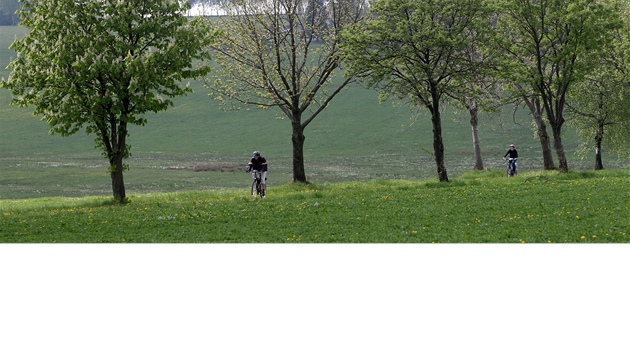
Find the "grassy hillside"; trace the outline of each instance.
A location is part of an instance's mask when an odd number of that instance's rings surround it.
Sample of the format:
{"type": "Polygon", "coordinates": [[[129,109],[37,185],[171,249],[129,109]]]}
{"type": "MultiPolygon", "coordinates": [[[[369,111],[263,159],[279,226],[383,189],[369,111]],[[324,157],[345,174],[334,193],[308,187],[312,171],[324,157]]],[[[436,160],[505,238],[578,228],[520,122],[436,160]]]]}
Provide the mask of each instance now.
{"type": "Polygon", "coordinates": [[[497,173],[470,173],[447,184],[429,181],[404,181],[400,180],[301,185],[288,184],[273,189],[265,199],[254,198],[239,190],[134,195],[129,205],[112,205],[111,198],[101,197],[0,200],[1,223],[0,242],[91,243],[99,242],[166,243],[295,243],[381,243],[385,242],[420,243],[474,243],[481,242],[504,243],[569,243],[584,242],[611,243],[629,242],[630,221],[629,170],[573,173],[527,173],[517,178],[508,179],[497,173]]]}
{"type": "MultiPolygon", "coordinates": [[[[247,188],[250,177],[242,171],[253,150],[260,150],[270,163],[269,185],[273,188],[292,181],[290,123],[279,118],[280,110],[244,110],[229,112],[219,110],[217,104],[207,97],[207,91],[200,82],[192,82],[195,93],[178,99],[169,111],[148,115],[148,124],[143,127],[132,127],[129,139],[132,155],[128,162],[131,169],[124,174],[128,194],[235,188],[247,188]]],[[[332,103],[306,130],[305,156],[307,177],[314,183],[384,179],[401,179],[418,180],[433,179],[436,174],[432,154],[432,132],[428,114],[394,106],[388,102],[379,105],[376,92],[354,86],[343,91],[332,103]]],[[[56,196],[78,197],[92,195],[110,195],[111,190],[106,161],[94,147],[94,137],[80,133],[70,137],[50,136],[47,124],[32,116],[32,109],[9,106],[9,92],[0,90],[0,199],[13,199],[56,196]]],[[[539,170],[541,166],[540,147],[533,134],[529,117],[526,112],[507,109],[504,114],[482,115],[480,133],[486,168],[501,170],[505,167],[501,158],[510,142],[517,144],[521,156],[519,168],[523,172],[539,170]]],[[[444,136],[446,147],[446,165],[450,177],[460,176],[472,168],[472,146],[470,128],[465,114],[448,110],[444,114],[444,136]]],[[[5,68],[13,54],[7,48],[13,39],[24,32],[20,27],[0,27],[0,67],[5,68]]],[[[577,143],[576,134],[566,128],[564,141],[571,169],[590,169],[594,161],[581,161],[574,153],[577,143]]],[[[628,167],[628,161],[617,161],[615,156],[605,155],[605,168],[628,167]]],[[[9,71],[2,69],[1,76],[6,77],[9,71]]]]}

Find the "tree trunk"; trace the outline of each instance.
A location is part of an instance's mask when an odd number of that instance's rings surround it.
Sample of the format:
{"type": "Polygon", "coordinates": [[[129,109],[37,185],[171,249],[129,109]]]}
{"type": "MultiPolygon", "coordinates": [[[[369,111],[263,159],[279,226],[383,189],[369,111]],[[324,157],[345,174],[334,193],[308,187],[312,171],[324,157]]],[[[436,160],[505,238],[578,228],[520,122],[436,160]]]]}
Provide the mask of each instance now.
{"type": "Polygon", "coordinates": [[[563,111],[565,103],[565,98],[564,94],[560,95],[555,98],[552,94],[548,93],[543,89],[542,97],[545,107],[545,112],[553,133],[554,142],[553,142],[555,151],[558,158],[559,170],[563,172],[568,172],[569,170],[567,161],[563,146],[561,135],[561,129],[564,122],[563,111]]]}
{"type": "Polygon", "coordinates": [[[109,136],[111,140],[110,142],[107,135],[103,137],[107,148],[107,152],[110,165],[110,174],[112,181],[112,185],[113,197],[122,203],[126,200],[126,194],[123,176],[124,168],[123,160],[127,155],[126,136],[127,138],[127,123],[123,120],[117,128],[115,119],[110,119],[110,131],[109,136]]]}
{"type": "Polygon", "coordinates": [[[530,100],[526,97],[524,97],[526,104],[531,112],[536,126],[537,132],[541,145],[543,157],[543,166],[544,170],[555,170],[555,165],[553,160],[553,156],[550,143],[550,140],[546,129],[546,125],[543,119],[543,111],[541,107],[540,102],[537,98],[530,100]]]}
{"type": "Polygon", "coordinates": [[[125,187],[123,177],[123,158],[122,154],[116,154],[110,161],[111,176],[112,182],[113,197],[121,202],[125,200],[126,196],[125,187]]]}
{"type": "Polygon", "coordinates": [[[595,137],[596,152],[595,157],[596,158],[595,165],[595,170],[600,170],[604,169],[602,161],[601,148],[603,138],[604,130],[604,124],[600,122],[599,126],[598,127],[598,132],[595,137]]]}
{"type": "Polygon", "coordinates": [[[438,176],[440,182],[449,182],[448,178],[447,173],[445,166],[444,159],[444,147],[442,139],[441,118],[439,111],[434,113],[432,117],[434,141],[433,145],[434,147],[434,153],[438,176]]]}
{"type": "Polygon", "coordinates": [[[300,122],[300,118],[292,120],[292,134],[293,156],[293,181],[298,182],[307,183],[305,172],[304,161],[304,145],[305,137],[303,133],[303,128],[300,122]]]}
{"type": "Polygon", "coordinates": [[[438,176],[440,182],[449,182],[444,161],[444,146],[442,138],[441,117],[439,106],[440,97],[435,87],[432,91],[432,106],[429,108],[432,114],[433,136],[434,157],[436,164],[438,176]]]}
{"type": "Polygon", "coordinates": [[[481,155],[480,143],[478,131],[478,109],[475,103],[469,108],[470,118],[470,122],[472,130],[473,143],[474,153],[474,159],[475,161],[474,166],[474,170],[480,171],[484,169],[483,162],[481,155]]]}
{"type": "Polygon", "coordinates": [[[543,170],[555,170],[555,164],[553,160],[553,156],[549,136],[546,130],[546,125],[541,115],[535,115],[534,119],[537,129],[537,131],[541,145],[543,157],[543,170]]]}
{"type": "Polygon", "coordinates": [[[554,140],[554,148],[556,151],[559,163],[559,169],[563,172],[568,172],[569,170],[568,165],[563,147],[561,135],[561,124],[553,124],[552,128],[554,140]]]}

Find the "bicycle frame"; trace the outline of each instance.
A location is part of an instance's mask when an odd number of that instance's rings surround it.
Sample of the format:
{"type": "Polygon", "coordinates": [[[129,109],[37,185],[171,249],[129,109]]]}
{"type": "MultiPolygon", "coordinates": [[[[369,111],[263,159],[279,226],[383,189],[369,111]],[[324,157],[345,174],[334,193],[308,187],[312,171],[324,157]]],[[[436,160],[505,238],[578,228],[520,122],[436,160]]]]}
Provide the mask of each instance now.
{"type": "Polygon", "coordinates": [[[517,169],[516,162],[517,160],[513,158],[508,158],[507,177],[512,177],[516,175],[517,175],[517,169]]]}
{"type": "Polygon", "coordinates": [[[265,195],[264,191],[262,188],[262,175],[261,171],[254,171],[254,180],[252,183],[252,187],[251,191],[253,196],[260,195],[262,199],[265,195]]]}

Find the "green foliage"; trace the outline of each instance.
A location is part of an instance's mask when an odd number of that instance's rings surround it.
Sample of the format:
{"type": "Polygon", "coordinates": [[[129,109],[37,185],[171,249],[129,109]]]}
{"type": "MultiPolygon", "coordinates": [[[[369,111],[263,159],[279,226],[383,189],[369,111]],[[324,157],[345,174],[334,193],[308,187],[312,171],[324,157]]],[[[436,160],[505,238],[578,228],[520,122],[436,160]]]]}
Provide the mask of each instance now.
{"type": "Polygon", "coordinates": [[[630,152],[627,147],[630,142],[630,86],[624,84],[600,70],[594,70],[588,79],[576,86],[569,96],[571,107],[569,124],[576,127],[582,139],[582,145],[578,152],[583,156],[594,151],[596,140],[601,141],[602,147],[625,157],[630,156],[630,152]]]}
{"type": "Polygon", "coordinates": [[[489,9],[483,1],[469,0],[416,1],[406,0],[375,1],[371,9],[371,16],[364,21],[348,28],[342,34],[343,41],[341,46],[342,60],[348,68],[348,74],[362,77],[370,87],[380,87],[383,99],[392,96],[405,101],[409,100],[416,106],[433,107],[432,89],[442,98],[444,94],[457,95],[462,84],[477,79],[483,67],[479,62],[470,61],[469,48],[487,39],[489,9]]]}
{"type": "Polygon", "coordinates": [[[433,150],[439,179],[443,182],[448,181],[444,159],[444,149],[441,124],[441,103],[449,96],[462,99],[476,96],[471,83],[483,77],[484,66],[479,61],[471,60],[470,54],[476,43],[488,38],[483,34],[489,33],[487,19],[491,13],[482,0],[446,0],[438,1],[382,0],[374,3],[371,8],[371,15],[364,21],[343,30],[341,48],[341,59],[348,68],[347,73],[363,79],[369,87],[379,87],[382,98],[394,97],[405,102],[410,102],[411,106],[425,108],[430,111],[433,128],[433,150]]]}
{"type": "Polygon", "coordinates": [[[380,180],[363,183],[350,182],[335,184],[291,184],[271,189],[267,199],[253,198],[244,190],[135,195],[127,205],[119,205],[106,198],[65,198],[0,201],[1,224],[0,242],[37,243],[133,242],[150,243],[437,243],[630,243],[630,206],[627,200],[630,170],[578,173],[527,173],[515,178],[495,177],[492,172],[472,174],[448,184],[429,181],[380,180]]]}
{"type": "Polygon", "coordinates": [[[509,68],[512,84],[532,88],[534,96],[540,98],[544,107],[544,112],[553,132],[555,148],[558,156],[560,170],[569,171],[562,143],[561,129],[565,121],[564,112],[567,95],[571,87],[581,80],[596,63],[596,59],[606,48],[612,37],[613,31],[620,26],[619,16],[611,1],[587,0],[576,0],[568,3],[562,0],[545,0],[532,2],[528,0],[499,0],[497,4],[500,11],[498,28],[504,39],[498,41],[505,51],[507,61],[503,66],[509,68]]]}
{"type": "Polygon", "coordinates": [[[630,150],[626,148],[630,142],[630,61],[628,57],[628,52],[630,37],[630,17],[622,15],[630,12],[630,5],[626,2],[619,2],[619,8],[616,13],[620,15],[619,21],[623,21],[625,25],[617,28],[605,52],[598,56],[597,66],[588,73],[585,80],[577,84],[568,96],[570,118],[569,123],[577,129],[582,139],[582,145],[579,151],[582,156],[592,152],[597,142],[601,142],[601,147],[617,153],[621,156],[630,156],[630,150]]]}
{"type": "Polygon", "coordinates": [[[177,2],[151,2],[139,1],[90,2],[86,5],[70,1],[27,1],[20,12],[24,26],[31,30],[24,38],[16,40],[11,46],[19,55],[9,66],[14,70],[2,86],[9,89],[16,95],[13,102],[22,105],[34,105],[38,114],[48,121],[53,131],[66,135],[74,134],[86,123],[89,133],[98,133],[103,129],[102,122],[107,122],[112,114],[127,123],[142,125],[147,121],[140,115],[149,111],[157,112],[165,109],[173,103],[160,95],[173,98],[191,90],[179,85],[180,80],[203,75],[209,71],[207,67],[192,69],[192,59],[208,57],[201,49],[210,40],[200,28],[198,22],[187,24],[184,16],[172,16],[181,10],[177,2]]]}
{"type": "Polygon", "coordinates": [[[52,132],[67,136],[75,133],[85,126],[87,134],[96,134],[96,143],[103,151],[113,166],[120,166],[121,160],[129,156],[129,146],[126,142],[128,131],[127,125],[144,125],[147,121],[144,113],[163,111],[173,104],[171,98],[191,91],[188,86],[182,87],[181,80],[203,76],[210,70],[208,66],[194,66],[195,59],[208,59],[209,55],[205,49],[212,39],[211,33],[203,27],[203,22],[196,20],[190,22],[182,15],[187,7],[176,1],[148,1],[144,0],[122,1],[95,1],[80,3],[71,0],[49,1],[31,0],[24,2],[19,12],[23,26],[29,30],[24,37],[16,40],[10,47],[19,54],[9,65],[12,71],[8,79],[2,81],[1,86],[10,90],[14,96],[11,102],[22,106],[35,106],[34,113],[49,123],[52,132]]]}

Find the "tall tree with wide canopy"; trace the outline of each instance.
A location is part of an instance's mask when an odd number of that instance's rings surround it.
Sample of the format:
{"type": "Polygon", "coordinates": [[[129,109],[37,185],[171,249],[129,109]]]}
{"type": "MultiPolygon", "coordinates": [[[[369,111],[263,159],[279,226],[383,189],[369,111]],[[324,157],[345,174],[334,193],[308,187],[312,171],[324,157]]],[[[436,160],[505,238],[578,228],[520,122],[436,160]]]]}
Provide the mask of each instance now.
{"type": "Polygon", "coordinates": [[[630,3],[623,1],[618,1],[620,17],[617,21],[625,23],[614,32],[613,40],[605,51],[598,58],[598,65],[587,74],[586,80],[577,84],[568,96],[568,124],[576,128],[582,139],[582,146],[579,150],[582,155],[595,150],[595,170],[603,169],[602,152],[603,145],[610,151],[626,157],[630,156],[630,149],[627,148],[630,142],[630,3]]]}
{"type": "Polygon", "coordinates": [[[332,80],[339,67],[338,33],[347,25],[357,22],[366,12],[366,2],[362,0],[329,1],[315,0],[272,0],[266,1],[224,0],[221,5],[228,15],[214,22],[221,34],[213,46],[214,59],[220,66],[215,72],[214,81],[208,84],[212,96],[229,107],[251,105],[261,108],[278,107],[289,120],[292,128],[293,182],[307,182],[304,164],[305,129],[347,84],[351,82],[351,78],[332,80]]]}
{"type": "Polygon", "coordinates": [[[592,59],[596,57],[605,44],[610,41],[610,35],[616,24],[611,20],[614,16],[614,9],[607,0],[575,0],[568,2],[561,0],[499,0],[501,10],[499,33],[506,35],[503,44],[506,52],[518,65],[512,67],[519,67],[517,78],[524,87],[531,87],[535,97],[539,97],[546,118],[552,130],[554,147],[557,156],[560,170],[565,171],[569,169],[562,141],[562,128],[565,121],[564,111],[566,107],[567,95],[572,85],[580,81],[595,63],[592,59]]]}
{"type": "Polygon", "coordinates": [[[444,160],[444,146],[442,137],[441,106],[448,94],[457,94],[460,98],[462,89],[479,73],[480,61],[469,59],[470,50],[477,41],[485,41],[490,13],[483,0],[444,0],[428,1],[406,0],[379,0],[372,5],[370,17],[364,22],[347,29],[343,34],[342,58],[348,69],[348,73],[362,78],[371,87],[379,88],[383,97],[394,97],[429,110],[433,129],[433,141],[434,155],[439,181],[449,182],[444,160]]]}
{"type": "Polygon", "coordinates": [[[201,21],[190,21],[183,15],[189,5],[175,0],[152,1],[148,0],[112,0],[90,1],[62,0],[25,0],[19,13],[23,24],[29,31],[24,38],[16,40],[11,46],[19,56],[9,64],[12,71],[8,79],[0,84],[14,93],[12,103],[24,106],[33,105],[36,113],[51,126],[51,132],[67,136],[75,133],[85,126],[87,133],[96,135],[95,142],[109,162],[114,197],[122,202],[126,197],[123,173],[127,166],[122,161],[129,156],[130,147],[127,142],[129,124],[143,125],[148,122],[143,113],[163,111],[173,104],[170,98],[192,91],[188,86],[182,87],[181,80],[207,75],[208,65],[195,66],[195,59],[209,60],[207,47],[213,37],[201,21]]]}

